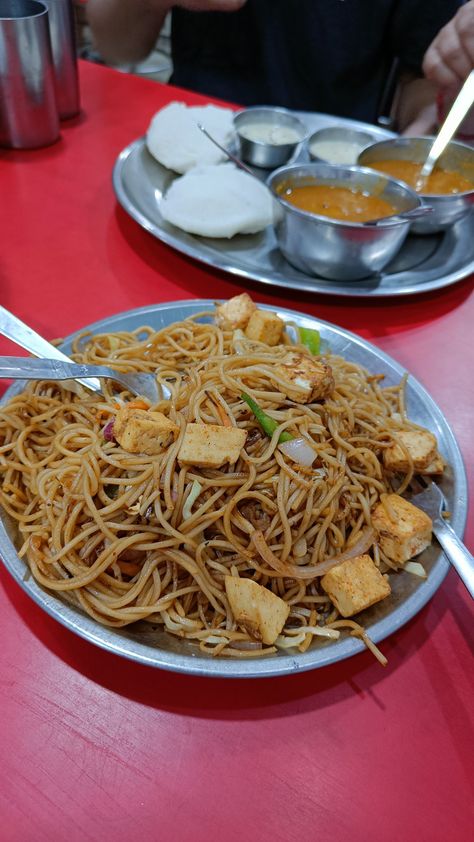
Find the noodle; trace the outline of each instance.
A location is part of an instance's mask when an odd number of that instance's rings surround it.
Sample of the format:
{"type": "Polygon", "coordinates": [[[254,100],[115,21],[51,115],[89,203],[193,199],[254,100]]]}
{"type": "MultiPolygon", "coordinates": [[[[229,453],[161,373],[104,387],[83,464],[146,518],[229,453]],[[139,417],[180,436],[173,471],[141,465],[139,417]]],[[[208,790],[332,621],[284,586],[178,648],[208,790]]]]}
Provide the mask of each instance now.
{"type": "MultiPolygon", "coordinates": [[[[370,512],[398,486],[404,491],[414,471],[409,452],[406,477],[387,473],[381,458],[395,431],[419,428],[405,417],[404,383],[384,389],[379,376],[337,356],[322,357],[332,368],[335,386],[325,400],[299,404],[288,398],[284,376],[274,366],[285,359],[290,338],[272,348],[218,327],[205,313],[155,332],[147,327],[135,331],[80,337],[71,354],[76,361],[108,365],[120,371],[152,372],[171,390],[171,399],[160,401],[152,410],[162,412],[179,429],[176,439],[160,454],[131,453],[104,437],[104,428],[132,396],[103,380],[103,395],[94,394],[76,383],[73,393],[64,385],[44,381],[32,383],[0,410],[0,503],[17,524],[21,542],[20,557],[25,557],[36,581],[51,592],[62,594],[106,627],[122,627],[140,620],[164,627],[168,633],[197,643],[204,652],[233,657],[256,657],[294,646],[304,652],[316,637],[337,638],[344,627],[371,645],[361,625],[341,617],[320,585],[320,576],[340,561],[369,550],[382,574],[397,566],[377,546],[370,512]],[[290,615],[273,645],[267,645],[232,615],[223,579],[229,575],[250,579],[287,603],[290,615]],[[248,436],[236,463],[212,469],[179,463],[178,456],[187,424],[191,422],[245,431],[248,436]],[[309,467],[287,458],[278,447],[282,430],[311,444],[316,462],[309,467]],[[278,426],[267,437],[241,395],[248,392],[278,426]]],[[[306,353],[297,343],[290,348],[306,353]]]]}

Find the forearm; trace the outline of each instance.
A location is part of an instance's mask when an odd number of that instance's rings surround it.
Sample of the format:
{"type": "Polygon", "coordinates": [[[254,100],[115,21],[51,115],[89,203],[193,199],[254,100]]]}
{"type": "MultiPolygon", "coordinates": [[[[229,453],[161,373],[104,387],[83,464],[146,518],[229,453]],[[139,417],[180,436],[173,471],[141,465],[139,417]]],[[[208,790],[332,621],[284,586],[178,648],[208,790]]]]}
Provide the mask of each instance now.
{"type": "Polygon", "coordinates": [[[111,63],[134,62],[145,58],[151,51],[158,37],[166,15],[173,4],[170,0],[88,0],[87,13],[95,45],[105,60],[111,63]]]}

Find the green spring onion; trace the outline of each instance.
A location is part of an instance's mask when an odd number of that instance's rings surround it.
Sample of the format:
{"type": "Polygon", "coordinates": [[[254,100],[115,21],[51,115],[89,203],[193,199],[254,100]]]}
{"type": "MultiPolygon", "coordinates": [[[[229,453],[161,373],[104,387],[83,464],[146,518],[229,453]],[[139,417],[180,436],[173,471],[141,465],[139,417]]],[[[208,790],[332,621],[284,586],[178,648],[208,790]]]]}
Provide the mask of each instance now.
{"type": "Polygon", "coordinates": [[[320,335],[319,331],[315,329],[299,327],[299,336],[301,344],[307,347],[312,355],[320,355],[320,335]]]}
{"type": "MultiPolygon", "coordinates": [[[[241,399],[245,401],[254,414],[263,431],[271,438],[273,434],[279,425],[277,421],[272,418],[246,393],[242,393],[241,399]]],[[[279,437],[279,443],[292,440],[294,436],[284,430],[279,437]]]]}

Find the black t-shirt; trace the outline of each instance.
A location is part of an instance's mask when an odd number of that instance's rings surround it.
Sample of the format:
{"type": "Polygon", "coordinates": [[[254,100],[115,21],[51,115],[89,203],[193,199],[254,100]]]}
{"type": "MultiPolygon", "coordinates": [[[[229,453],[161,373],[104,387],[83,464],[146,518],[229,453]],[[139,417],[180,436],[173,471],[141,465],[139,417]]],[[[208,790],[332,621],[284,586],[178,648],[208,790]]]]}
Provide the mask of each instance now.
{"type": "Polygon", "coordinates": [[[243,8],[233,13],[189,12],[175,7],[172,14],[172,51],[174,71],[171,81],[177,85],[244,105],[275,104],[294,109],[318,111],[374,122],[389,70],[395,58],[399,58],[400,68],[420,74],[423,55],[436,34],[456,12],[462,0],[249,0],[243,8]]]}

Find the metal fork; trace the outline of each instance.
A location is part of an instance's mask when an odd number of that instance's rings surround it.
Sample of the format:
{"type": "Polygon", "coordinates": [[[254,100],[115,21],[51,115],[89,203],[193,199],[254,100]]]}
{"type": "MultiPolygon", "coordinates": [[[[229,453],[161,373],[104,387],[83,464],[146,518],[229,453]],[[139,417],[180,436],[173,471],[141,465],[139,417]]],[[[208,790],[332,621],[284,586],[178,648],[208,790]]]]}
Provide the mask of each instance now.
{"type": "Polygon", "coordinates": [[[413,493],[410,501],[425,512],[433,520],[433,531],[437,538],[449,561],[455,568],[470,594],[474,599],[474,558],[446,520],[442,516],[442,511],[446,509],[446,500],[440,488],[435,482],[426,481],[428,486],[424,487],[416,482],[411,485],[413,493]]]}
{"type": "Polygon", "coordinates": [[[124,374],[104,366],[84,366],[73,363],[70,358],[1,305],[0,306],[0,333],[41,359],[37,361],[27,358],[3,357],[2,361],[6,367],[0,376],[13,379],[43,379],[58,380],[75,379],[94,392],[101,393],[100,377],[107,377],[116,381],[135,394],[145,396],[154,403],[161,399],[168,399],[171,393],[164,385],[159,387],[153,374],[124,374]],[[75,367],[66,374],[65,364],[75,367]],[[41,360],[48,366],[47,371],[41,367],[41,360]],[[16,362],[18,373],[13,371],[16,362]],[[64,363],[61,368],[58,363],[64,363]]]}
{"type": "Polygon", "coordinates": [[[165,389],[158,385],[155,376],[151,373],[123,373],[106,366],[79,364],[51,359],[39,359],[16,357],[0,356],[0,378],[38,380],[66,380],[73,379],[81,381],[90,377],[97,378],[109,378],[123,386],[135,395],[145,397],[153,404],[162,399],[165,389]]]}

